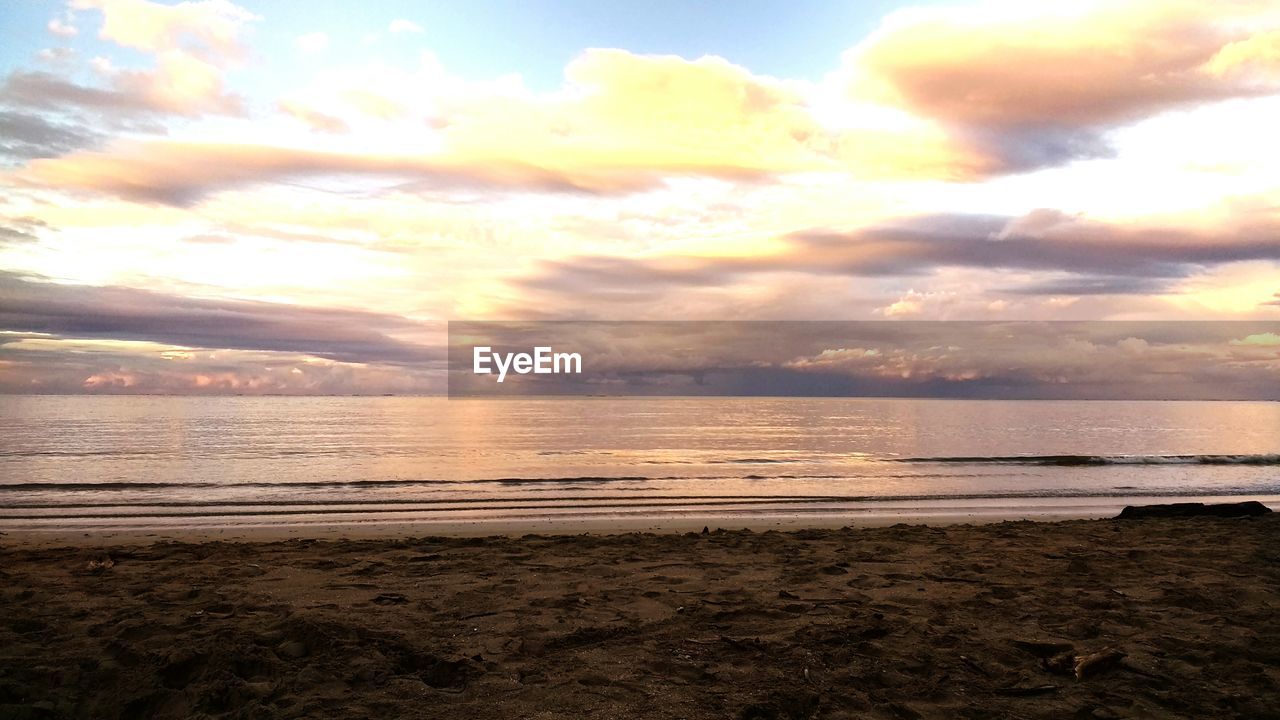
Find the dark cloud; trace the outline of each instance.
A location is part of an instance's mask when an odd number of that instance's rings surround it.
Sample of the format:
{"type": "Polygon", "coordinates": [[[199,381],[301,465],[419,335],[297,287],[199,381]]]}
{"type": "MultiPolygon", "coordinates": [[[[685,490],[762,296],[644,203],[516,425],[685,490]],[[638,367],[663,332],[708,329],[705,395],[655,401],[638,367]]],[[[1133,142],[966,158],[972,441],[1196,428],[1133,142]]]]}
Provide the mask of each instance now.
{"type": "Polygon", "coordinates": [[[1055,279],[1032,283],[1020,286],[1001,288],[996,292],[1017,295],[1072,296],[1111,295],[1143,295],[1160,294],[1170,290],[1171,282],[1166,278],[1152,278],[1117,276],[1082,276],[1055,279]]]}
{"type": "Polygon", "coordinates": [[[19,218],[0,218],[0,246],[11,243],[36,242],[39,238],[38,232],[49,226],[39,219],[27,217],[19,218]]]}
{"type": "Polygon", "coordinates": [[[959,128],[953,131],[960,142],[990,159],[992,173],[1013,174],[1060,166],[1075,160],[1114,158],[1117,153],[1100,131],[1090,128],[1078,128],[1048,124],[1024,126],[1012,128],[959,128]]]}
{"type": "Polygon", "coordinates": [[[50,72],[17,70],[11,73],[0,87],[0,102],[29,109],[56,110],[78,108],[129,114],[154,112],[155,108],[144,97],[114,89],[98,88],[74,83],[50,72]]]}
{"type": "Polygon", "coordinates": [[[443,354],[432,348],[398,339],[392,334],[422,333],[423,325],[399,316],[353,310],[308,307],[264,302],[188,298],[129,288],[53,284],[0,272],[0,330],[43,333],[64,337],[151,341],[181,346],[300,353],[342,362],[418,364],[439,360],[443,354]]]}
{"type": "Polygon", "coordinates": [[[98,148],[110,137],[122,133],[163,136],[167,134],[166,122],[175,116],[194,117],[208,114],[241,115],[244,110],[239,97],[219,92],[192,99],[174,93],[172,86],[181,86],[180,79],[168,78],[151,71],[120,71],[111,76],[107,85],[87,85],[76,82],[62,75],[46,71],[14,70],[0,84],[0,154],[16,161],[58,157],[79,150],[98,148]]]}
{"type": "Polygon", "coordinates": [[[328,395],[444,392],[441,370],[399,365],[354,364],[313,360],[310,356],[289,353],[221,350],[184,353],[135,347],[120,349],[73,340],[52,340],[48,336],[0,334],[0,355],[5,360],[0,372],[0,392],[23,393],[270,394],[323,394],[328,395]]]}
{"type": "Polygon", "coordinates": [[[579,322],[483,322],[450,324],[450,392],[461,395],[586,394],[623,395],[828,395],[1033,398],[1214,398],[1280,399],[1280,386],[1273,381],[1280,362],[1273,346],[1247,342],[1249,338],[1272,337],[1280,322],[1055,322],[719,321],[579,322]],[[472,371],[473,348],[481,344],[503,352],[526,352],[539,345],[582,355],[582,374],[507,375],[503,383],[472,371]]]}
{"type": "Polygon", "coordinates": [[[538,274],[519,281],[527,288],[580,297],[613,297],[640,296],[678,289],[724,285],[742,277],[763,273],[800,273],[823,276],[841,275],[869,277],[926,275],[944,267],[1065,273],[1079,276],[1009,289],[1014,294],[1055,294],[1074,295],[1129,294],[1158,291],[1172,280],[1187,277],[1213,265],[1250,260],[1280,260],[1280,228],[1264,222],[1206,232],[1183,228],[1110,225],[1047,211],[1039,211],[1019,218],[965,215],[929,215],[851,232],[815,230],[791,234],[783,251],[772,255],[712,258],[684,257],[641,259],[589,256],[546,262],[538,274]]]}
{"type": "Polygon", "coordinates": [[[52,111],[86,110],[106,119],[116,121],[143,116],[183,115],[197,116],[205,113],[239,115],[244,113],[242,102],[237,96],[218,94],[186,100],[185,104],[166,94],[165,79],[146,71],[122,71],[112,77],[110,85],[103,87],[79,84],[57,74],[44,71],[14,70],[0,86],[0,102],[28,109],[52,111]]]}
{"type": "Polygon", "coordinates": [[[895,225],[848,233],[806,232],[794,235],[792,255],[801,266],[812,271],[825,266],[838,273],[873,274],[884,272],[921,272],[940,266],[1050,270],[1087,274],[1150,277],[1184,277],[1197,267],[1249,260],[1280,259],[1280,228],[1272,227],[1206,232],[1168,227],[1130,227],[1069,218],[1044,229],[1019,227],[1023,218],[1011,218],[940,215],[914,218],[895,225]]]}
{"type": "Polygon", "coordinates": [[[23,161],[38,158],[55,157],[72,151],[96,146],[103,140],[103,135],[81,124],[56,120],[40,115],[17,111],[0,110],[0,155],[13,160],[23,161]]]}
{"type": "Polygon", "coordinates": [[[10,73],[0,85],[0,155],[11,162],[22,163],[29,160],[58,157],[75,151],[98,148],[113,134],[124,132],[157,135],[167,134],[163,119],[172,112],[158,105],[141,89],[103,88],[77,84],[53,73],[20,70],[10,73]]]}

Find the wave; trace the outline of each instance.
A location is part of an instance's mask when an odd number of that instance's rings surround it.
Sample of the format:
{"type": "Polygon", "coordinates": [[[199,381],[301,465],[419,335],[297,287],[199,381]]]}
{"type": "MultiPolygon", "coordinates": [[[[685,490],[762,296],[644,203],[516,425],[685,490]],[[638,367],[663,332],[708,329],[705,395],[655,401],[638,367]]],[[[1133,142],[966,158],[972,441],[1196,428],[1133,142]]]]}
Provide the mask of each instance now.
{"type": "MultiPolygon", "coordinates": [[[[654,476],[638,475],[604,476],[518,477],[450,480],[440,479],[382,479],[335,481],[275,481],[219,482],[192,481],[186,482],[44,482],[0,483],[0,492],[35,491],[119,491],[200,488],[234,489],[239,488],[318,488],[335,489],[392,486],[435,486],[442,485],[463,486],[489,484],[509,485],[576,484],[600,484],[622,482],[745,480],[843,479],[850,476],[831,474],[735,475],[668,475],[654,476]]],[[[908,475],[877,475],[874,477],[956,477],[951,473],[942,474],[912,473],[908,475]]]]}
{"type": "MultiPolygon", "coordinates": [[[[105,520],[130,518],[235,517],[306,515],[378,515],[412,513],[449,514],[485,512],[504,513],[537,511],[636,512],[661,510],[663,514],[697,513],[712,509],[755,508],[762,510],[787,507],[787,512],[846,512],[857,509],[872,509],[898,503],[1012,502],[1042,500],[1091,500],[1152,498],[1258,497],[1272,494],[1278,489],[1229,487],[1206,490],[1152,489],[1134,492],[1065,491],[1050,493],[987,493],[864,495],[769,496],[656,496],[636,498],[605,496],[566,499],[562,502],[547,502],[542,498],[474,498],[431,501],[359,500],[230,501],[220,502],[26,504],[0,508],[0,524],[15,521],[87,519],[105,520]],[[38,510],[63,510],[59,513],[34,513],[38,510]]],[[[1047,510],[1057,505],[1044,505],[1047,510]]]]}
{"type": "Polygon", "coordinates": [[[1190,454],[1186,455],[1017,455],[995,456],[957,456],[894,458],[889,461],[906,463],[1005,464],[1054,466],[1160,465],[1255,465],[1259,466],[1280,465],[1280,454],[1190,454]]]}
{"type": "Polygon", "coordinates": [[[639,460],[638,464],[649,465],[713,465],[736,464],[779,464],[813,462],[819,462],[819,459],[811,458],[772,458],[747,457],[743,458],[705,459],[659,460],[639,460]]]}
{"type": "Polygon", "coordinates": [[[403,478],[335,481],[259,481],[237,482],[181,481],[169,482],[135,481],[119,482],[34,482],[0,483],[0,492],[37,492],[42,491],[75,492],[147,491],[179,489],[212,489],[232,490],[241,488],[326,489],[433,486],[454,486],[460,488],[479,485],[526,486],[578,484],[640,483],[674,481],[694,481],[845,480],[955,478],[996,477],[991,473],[927,472],[914,471],[901,474],[879,472],[865,475],[837,474],[800,474],[652,475],[527,477],[481,478],[452,480],[403,478]]]}
{"type": "Polygon", "coordinates": [[[576,476],[570,477],[536,478],[506,478],[455,480],[431,479],[389,479],[334,481],[298,481],[204,482],[108,482],[94,483],[72,482],[33,482],[0,484],[0,492],[52,490],[63,491],[116,491],[185,488],[218,488],[223,489],[246,488],[352,488],[385,486],[446,485],[460,485],[494,483],[508,485],[551,483],[601,483],[608,482],[689,479],[680,477],[655,478],[643,476],[576,476]]]}

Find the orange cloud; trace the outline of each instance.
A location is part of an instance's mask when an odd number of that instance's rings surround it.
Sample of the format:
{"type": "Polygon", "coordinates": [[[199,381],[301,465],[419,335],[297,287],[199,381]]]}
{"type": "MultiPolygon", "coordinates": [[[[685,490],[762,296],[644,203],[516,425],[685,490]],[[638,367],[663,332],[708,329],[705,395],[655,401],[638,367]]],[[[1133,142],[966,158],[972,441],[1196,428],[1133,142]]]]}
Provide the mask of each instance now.
{"type": "Polygon", "coordinates": [[[959,125],[1002,128],[1032,126],[1078,127],[1128,122],[1175,106],[1279,90],[1275,83],[1264,87],[1225,76],[1220,70],[1248,59],[1276,59],[1274,38],[1265,34],[1278,20],[1262,16],[1265,5],[1255,2],[1208,4],[1177,0],[1145,0],[1134,2],[1073,4],[1063,11],[1036,4],[989,4],[959,8],[916,9],[892,14],[878,33],[846,55],[846,72],[854,90],[928,118],[959,125]]]}
{"type": "Polygon", "coordinates": [[[516,162],[562,170],[605,171],[701,168],[722,168],[731,174],[832,168],[833,140],[814,119],[797,88],[783,82],[757,76],[716,56],[689,61],[675,56],[642,56],[619,50],[588,50],[566,67],[564,87],[554,93],[536,94],[524,88],[516,77],[492,82],[468,82],[450,75],[428,54],[415,73],[380,66],[328,74],[312,90],[290,96],[289,103],[337,118],[357,128],[377,120],[382,131],[403,131],[408,142],[437,144],[451,155],[480,162],[516,162]]]}
{"type": "Polygon", "coordinates": [[[180,115],[192,115],[204,112],[237,114],[242,110],[239,98],[227,92],[220,69],[210,63],[182,52],[167,51],[157,57],[157,68],[153,71],[120,72],[115,78],[117,87],[144,98],[152,108],[180,115]]]}
{"type": "Polygon", "coordinates": [[[938,123],[954,143],[982,159],[976,166],[978,176],[1058,166],[1074,159],[1113,156],[1106,131],[1169,110],[1228,99],[1268,95],[1280,91],[1280,53],[1275,36],[1280,17],[1259,0],[1209,4],[1177,0],[1130,0],[1123,2],[1087,2],[1056,6],[1039,3],[990,2],[964,6],[904,10],[890,15],[878,32],[846,54],[843,69],[835,76],[851,96],[896,108],[913,116],[938,123]]]}
{"type": "Polygon", "coordinates": [[[540,163],[559,157],[572,164],[641,167],[721,167],[763,171],[821,169],[831,144],[793,89],[780,82],[759,77],[720,58],[706,57],[692,61],[672,56],[641,56],[617,50],[590,50],[567,66],[565,90],[547,98],[528,100],[493,98],[464,104],[446,116],[448,143],[463,154],[476,157],[492,154],[519,156],[540,163]]]}
{"type": "Polygon", "coordinates": [[[691,61],[671,56],[640,56],[621,51],[597,50],[585,53],[566,69],[566,85],[558,92],[539,96],[509,84],[471,86],[429,69],[443,93],[410,95],[391,112],[379,112],[381,88],[332,87],[328,97],[283,100],[281,109],[322,133],[351,132],[386,140],[388,146],[414,149],[356,153],[257,145],[208,145],[162,141],[117,145],[105,152],[84,152],[32,163],[23,176],[45,185],[106,192],[134,199],[184,204],[219,190],[303,175],[342,174],[373,175],[529,190],[562,190],[612,193],[648,189],[673,176],[701,176],[751,181],[797,172],[849,172],[879,177],[969,177],[992,169],[987,159],[958,147],[923,124],[902,129],[830,130],[816,120],[800,90],[792,84],[755,75],[718,57],[691,61]]]}
{"type": "Polygon", "coordinates": [[[1230,77],[1240,80],[1274,84],[1280,81],[1280,29],[1250,37],[1230,43],[1221,48],[1206,64],[1204,70],[1216,77],[1230,77]]]}
{"type": "Polygon", "coordinates": [[[509,161],[469,163],[445,156],[397,156],[363,155],[267,146],[152,141],[119,144],[106,152],[82,151],[59,158],[34,160],[18,176],[29,182],[66,189],[99,191],[138,201],[187,206],[212,192],[306,176],[355,175],[417,180],[446,187],[483,188],[610,193],[639,190],[659,182],[656,176],[587,171],[570,173],[509,161]]]}
{"type": "Polygon", "coordinates": [[[281,111],[303,122],[313,130],[328,133],[344,133],[350,130],[349,124],[340,118],[313,109],[299,102],[286,100],[280,102],[279,107],[281,111]]]}
{"type": "Polygon", "coordinates": [[[514,158],[540,165],[682,172],[693,171],[733,178],[804,172],[850,172],[865,178],[966,178],[989,172],[993,166],[924,122],[891,127],[830,128],[818,120],[804,86],[754,74],[717,56],[690,60],[672,56],[642,56],[619,50],[589,50],[566,67],[566,84],[560,92],[547,97],[491,96],[444,104],[441,122],[446,145],[462,156],[482,161],[494,157],[514,158]]]}
{"type": "Polygon", "coordinates": [[[77,9],[95,9],[101,11],[104,23],[98,36],[129,48],[155,53],[170,51],[189,52],[207,60],[218,61],[239,60],[244,52],[240,37],[244,24],[257,19],[254,15],[227,0],[203,0],[183,2],[175,5],[165,5],[144,0],[74,0],[72,6],[77,9]]]}

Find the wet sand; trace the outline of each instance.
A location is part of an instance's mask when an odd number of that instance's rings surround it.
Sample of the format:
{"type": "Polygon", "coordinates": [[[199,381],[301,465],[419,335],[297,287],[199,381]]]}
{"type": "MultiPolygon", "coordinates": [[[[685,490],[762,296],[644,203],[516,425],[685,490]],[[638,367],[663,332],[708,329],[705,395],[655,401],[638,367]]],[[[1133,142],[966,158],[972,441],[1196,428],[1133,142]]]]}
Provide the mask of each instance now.
{"type": "MultiPolygon", "coordinates": [[[[230,522],[230,518],[213,516],[191,518],[189,523],[139,524],[138,519],[120,515],[89,525],[73,525],[69,520],[55,520],[27,527],[0,523],[0,544],[34,547],[107,547],[165,542],[269,542],[298,539],[321,540],[398,540],[408,537],[519,537],[527,535],[608,535],[643,533],[674,534],[696,532],[707,526],[751,530],[755,532],[890,526],[905,523],[934,525],[973,524],[1020,520],[1096,519],[1115,516],[1126,504],[1113,502],[1101,507],[1057,506],[1043,502],[1027,508],[1013,508],[1002,502],[989,508],[957,508],[943,501],[935,507],[907,506],[861,512],[794,512],[771,514],[756,512],[732,515],[638,513],[634,515],[595,515],[580,513],[538,516],[497,516],[467,519],[420,518],[359,520],[320,515],[300,520],[282,521],[278,517],[256,524],[230,522]]],[[[1192,497],[1183,499],[1210,502],[1237,498],[1192,497]]],[[[1263,502],[1280,506],[1280,498],[1262,498],[1263,502]]]]}
{"type": "Polygon", "coordinates": [[[693,534],[211,542],[56,549],[0,541],[0,718],[82,717],[373,718],[957,718],[1280,717],[1280,516],[1257,518],[1055,522],[693,534]]]}

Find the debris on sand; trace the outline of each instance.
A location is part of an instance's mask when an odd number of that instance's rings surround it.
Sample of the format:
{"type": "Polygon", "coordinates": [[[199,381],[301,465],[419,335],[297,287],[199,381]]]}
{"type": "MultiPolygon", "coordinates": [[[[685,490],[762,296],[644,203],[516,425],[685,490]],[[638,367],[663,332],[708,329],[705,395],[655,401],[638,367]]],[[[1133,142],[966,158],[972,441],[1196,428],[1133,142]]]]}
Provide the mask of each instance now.
{"type": "Polygon", "coordinates": [[[1067,652],[1074,651],[1074,645],[1068,642],[1058,641],[1030,640],[1013,640],[1012,644],[1019,649],[1041,658],[1049,658],[1067,652]]]}
{"type": "Polygon", "coordinates": [[[91,573],[100,573],[115,566],[115,562],[109,555],[99,559],[92,559],[87,562],[87,570],[91,573]]]}
{"type": "Polygon", "coordinates": [[[1083,680],[1113,667],[1126,657],[1126,653],[1114,648],[1107,648],[1098,652],[1076,657],[1073,667],[1074,674],[1077,680],[1083,680]]]}
{"type": "Polygon", "coordinates": [[[1027,686],[1015,686],[1004,688],[999,688],[995,690],[995,694],[1012,697],[1027,697],[1046,694],[1055,692],[1059,689],[1057,685],[1045,684],[1047,685],[1027,686]]]}
{"type": "Polygon", "coordinates": [[[1138,506],[1126,506],[1116,519],[1207,517],[1229,518],[1262,516],[1272,512],[1270,508],[1257,501],[1214,504],[1194,503],[1179,503],[1138,506]]]}

